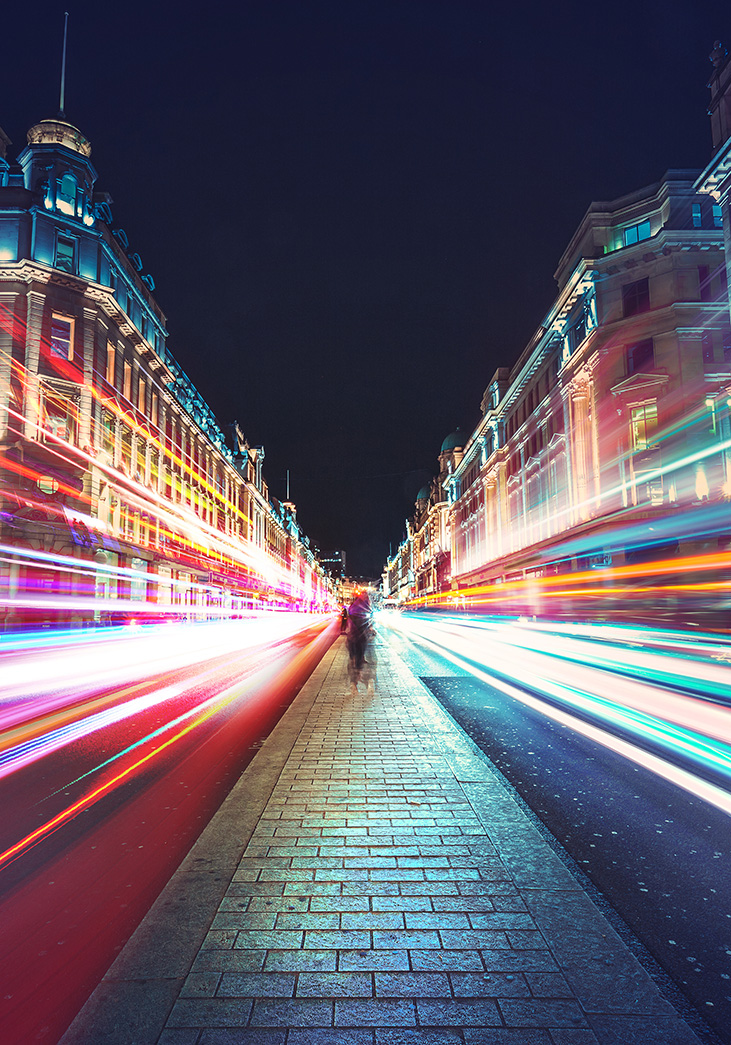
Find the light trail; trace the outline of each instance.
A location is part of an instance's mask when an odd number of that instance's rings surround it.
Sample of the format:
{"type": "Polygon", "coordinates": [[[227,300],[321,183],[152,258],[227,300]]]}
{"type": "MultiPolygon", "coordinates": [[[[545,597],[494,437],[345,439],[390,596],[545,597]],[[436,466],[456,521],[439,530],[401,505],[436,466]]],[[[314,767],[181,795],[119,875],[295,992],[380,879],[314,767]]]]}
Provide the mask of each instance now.
{"type": "Polygon", "coordinates": [[[95,632],[69,632],[38,636],[38,647],[29,635],[0,638],[0,782],[66,748],[72,756],[82,742],[91,742],[92,764],[69,781],[59,783],[46,798],[74,788],[88,778],[97,777],[97,784],[0,851],[0,870],[146,767],[217,715],[235,711],[281,670],[275,651],[297,641],[321,642],[330,615],[263,613],[249,620],[226,623],[163,626],[140,629],[99,629],[95,632]],[[104,779],[104,772],[116,762],[122,765],[112,776],[104,779]]]}
{"type": "Polygon", "coordinates": [[[406,638],[419,642],[502,692],[563,725],[586,736],[731,815],[731,667],[727,665],[728,648],[711,637],[704,643],[679,633],[597,626],[504,622],[482,618],[390,613],[380,614],[380,622],[406,638]],[[647,636],[648,648],[634,646],[647,636]]]}

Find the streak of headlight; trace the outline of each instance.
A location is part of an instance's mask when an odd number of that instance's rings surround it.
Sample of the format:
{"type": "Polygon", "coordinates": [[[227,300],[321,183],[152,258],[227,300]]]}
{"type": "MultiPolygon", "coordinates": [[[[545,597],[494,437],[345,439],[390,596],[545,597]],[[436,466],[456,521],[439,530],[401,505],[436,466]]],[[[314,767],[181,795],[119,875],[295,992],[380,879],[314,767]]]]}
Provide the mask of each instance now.
{"type": "MultiPolygon", "coordinates": [[[[0,779],[19,769],[57,750],[110,725],[123,721],[181,694],[186,688],[182,685],[173,685],[132,699],[51,730],[46,731],[47,721],[33,722],[31,727],[40,734],[9,746],[17,737],[22,736],[26,729],[19,727],[0,737],[0,779]]],[[[162,728],[168,728],[186,717],[182,716],[162,728]]]]}
{"type": "MultiPolygon", "coordinates": [[[[398,614],[387,614],[381,619],[389,626],[437,651],[439,655],[546,717],[550,718],[615,752],[731,815],[731,794],[719,787],[634,744],[525,692],[475,663],[476,659],[484,660],[484,650],[479,651],[476,645],[470,655],[454,653],[454,634],[440,641],[427,635],[423,627],[414,627],[415,622],[407,622],[398,614]]],[[[567,687],[558,687],[535,678],[530,682],[531,688],[539,688],[564,701],[572,701],[584,708],[595,710],[600,705],[609,703],[567,687]],[[595,705],[590,708],[589,699],[595,705]]],[[[652,731],[655,739],[662,739],[669,748],[677,751],[677,746],[670,743],[667,724],[655,721],[652,731]]],[[[695,738],[686,733],[683,739],[683,748],[700,759],[701,753],[693,744],[695,738]]],[[[625,726],[630,725],[630,717],[616,707],[610,718],[625,726]]],[[[716,754],[720,760],[728,762],[728,755],[717,749],[716,754]]],[[[428,621],[427,629],[438,633],[438,625],[428,621]]],[[[520,662],[513,659],[513,675],[520,662]]]]}
{"type": "MultiPolygon", "coordinates": [[[[214,715],[218,711],[243,695],[253,685],[250,679],[244,686],[239,682],[218,694],[211,697],[196,708],[181,716],[178,722],[190,717],[190,721],[173,736],[169,738],[126,768],[66,808],[9,848],[0,853],[0,868],[11,862],[96,802],[145,764],[176,743],[214,715]]],[[[159,735],[159,730],[150,734],[143,740],[148,741],[159,735]]]]}

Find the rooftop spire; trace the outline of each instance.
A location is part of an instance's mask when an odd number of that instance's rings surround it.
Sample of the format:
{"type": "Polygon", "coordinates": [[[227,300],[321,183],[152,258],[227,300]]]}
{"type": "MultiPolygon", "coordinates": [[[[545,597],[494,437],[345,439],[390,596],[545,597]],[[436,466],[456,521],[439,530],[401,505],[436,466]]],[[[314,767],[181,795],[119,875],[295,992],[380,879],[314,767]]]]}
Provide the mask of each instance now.
{"type": "Polygon", "coordinates": [[[64,29],[61,72],[60,93],[60,98],[59,117],[64,119],[65,115],[64,107],[65,103],[65,86],[66,64],[67,38],[67,30],[69,14],[65,11],[64,18],[64,29]]]}

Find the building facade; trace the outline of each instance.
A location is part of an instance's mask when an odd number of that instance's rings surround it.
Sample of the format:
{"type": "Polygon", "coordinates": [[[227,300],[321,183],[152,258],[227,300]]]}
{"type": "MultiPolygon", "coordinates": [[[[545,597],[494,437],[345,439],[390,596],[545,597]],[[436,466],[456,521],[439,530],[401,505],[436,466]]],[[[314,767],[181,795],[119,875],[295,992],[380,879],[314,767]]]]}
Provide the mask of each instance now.
{"type": "Polygon", "coordinates": [[[417,582],[417,567],[428,574],[413,526],[395,560],[414,563],[408,580],[389,563],[385,573],[398,601],[418,605],[470,605],[523,613],[550,612],[580,593],[597,599],[620,580],[624,585],[640,563],[654,562],[665,584],[687,556],[726,554],[731,542],[728,503],[731,498],[731,338],[723,218],[728,216],[728,188],[721,150],[714,181],[693,171],[668,171],[660,182],[614,201],[591,205],[560,260],[555,276],[559,288],[555,302],[514,365],[496,370],[482,397],[482,420],[466,440],[460,458],[442,482],[448,504],[447,528],[451,539],[451,587],[447,595],[417,582]]]}
{"type": "Polygon", "coordinates": [[[15,164],[8,159],[8,137],[0,135],[0,539],[0,623],[4,628],[32,622],[113,620],[150,615],[225,616],[263,606],[314,610],[330,604],[329,583],[308,539],[301,533],[293,506],[270,499],[263,473],[264,448],[250,446],[234,424],[230,447],[210,408],[167,348],[166,320],[153,295],[154,283],[122,229],[115,226],[110,196],[97,191],[89,141],[62,114],[33,126],[15,164]]]}

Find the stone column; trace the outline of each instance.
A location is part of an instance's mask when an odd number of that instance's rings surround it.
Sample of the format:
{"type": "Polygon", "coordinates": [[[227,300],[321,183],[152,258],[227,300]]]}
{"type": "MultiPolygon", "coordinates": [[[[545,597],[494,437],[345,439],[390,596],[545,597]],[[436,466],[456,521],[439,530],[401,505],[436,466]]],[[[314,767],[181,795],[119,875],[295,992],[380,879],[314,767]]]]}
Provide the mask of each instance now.
{"type": "Polygon", "coordinates": [[[40,347],[43,317],[46,295],[42,292],[30,290],[27,296],[28,305],[27,314],[25,364],[27,381],[24,407],[25,423],[25,434],[28,439],[38,441],[39,437],[38,428],[40,413],[40,392],[38,375],[40,360],[40,347]]]}
{"type": "MultiPolygon", "coordinates": [[[[12,363],[12,334],[15,322],[15,315],[14,306],[16,299],[16,294],[0,294],[0,441],[4,441],[8,437],[9,414],[8,410],[10,398],[12,363]]],[[[18,422],[12,421],[14,428],[18,422]]]]}

